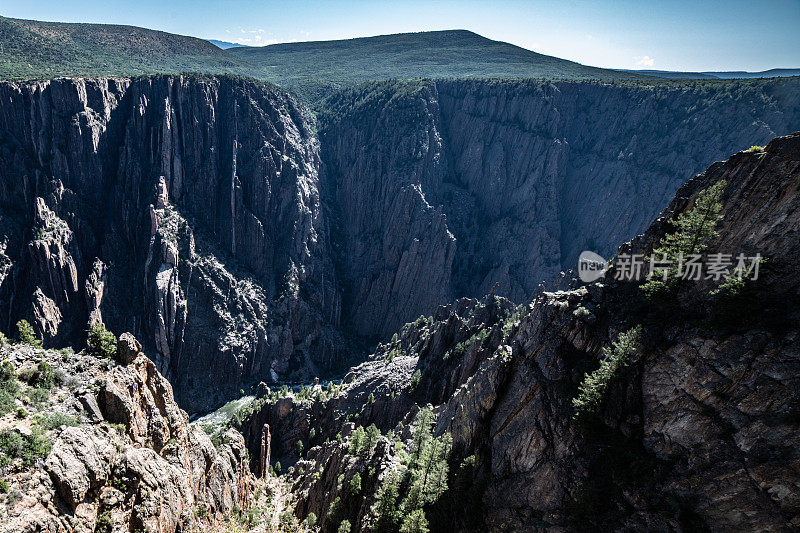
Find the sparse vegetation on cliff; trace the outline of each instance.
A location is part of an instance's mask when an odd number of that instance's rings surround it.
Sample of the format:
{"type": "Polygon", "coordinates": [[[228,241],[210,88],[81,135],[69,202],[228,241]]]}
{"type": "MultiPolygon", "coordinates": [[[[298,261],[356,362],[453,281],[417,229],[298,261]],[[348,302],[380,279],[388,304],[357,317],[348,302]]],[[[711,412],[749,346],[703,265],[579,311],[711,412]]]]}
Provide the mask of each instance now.
{"type": "Polygon", "coordinates": [[[665,235],[654,248],[651,255],[654,261],[662,261],[669,265],[655,271],[652,278],[641,285],[641,289],[647,298],[652,300],[668,298],[673,295],[686,267],[686,263],[692,255],[702,254],[718,233],[714,228],[723,217],[720,212],[722,208],[721,198],[726,184],[724,180],[699,192],[692,208],[678,216],[674,223],[677,231],[665,235]]]}
{"type": "Polygon", "coordinates": [[[21,319],[16,324],[18,333],[17,338],[18,342],[24,344],[34,347],[42,347],[42,340],[36,336],[34,329],[27,320],[21,319]]]}
{"type": "Polygon", "coordinates": [[[90,353],[97,357],[110,359],[114,357],[117,347],[117,339],[115,335],[104,327],[106,326],[99,322],[94,322],[91,327],[88,334],[88,345],[90,353]]]}
{"type": "Polygon", "coordinates": [[[617,341],[613,343],[611,348],[603,348],[603,358],[598,369],[585,376],[579,388],[579,394],[573,401],[576,419],[584,419],[596,414],[602,405],[607,391],[612,382],[622,369],[627,366],[634,354],[641,349],[642,327],[638,326],[632,329],[620,334],[617,341]]]}

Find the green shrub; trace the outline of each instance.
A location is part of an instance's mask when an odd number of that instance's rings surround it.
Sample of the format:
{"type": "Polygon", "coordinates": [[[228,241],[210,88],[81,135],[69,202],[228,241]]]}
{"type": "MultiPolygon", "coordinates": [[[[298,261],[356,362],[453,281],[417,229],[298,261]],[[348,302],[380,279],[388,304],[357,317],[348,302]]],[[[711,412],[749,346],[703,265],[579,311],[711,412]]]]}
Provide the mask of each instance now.
{"type": "Polygon", "coordinates": [[[362,488],[361,485],[361,478],[360,473],[356,472],[351,479],[349,483],[348,490],[351,496],[354,496],[360,493],[362,488]]]}
{"type": "Polygon", "coordinates": [[[578,306],[573,312],[573,315],[578,318],[584,318],[588,317],[591,313],[588,309],[582,306],[578,306]]]}
{"type": "Polygon", "coordinates": [[[89,352],[96,357],[103,358],[113,358],[116,352],[117,344],[117,338],[113,333],[106,329],[102,323],[98,322],[94,322],[91,327],[88,333],[88,342],[89,352]]]}
{"type": "Polygon", "coordinates": [[[30,466],[35,463],[37,459],[46,457],[49,453],[52,447],[52,441],[45,437],[41,428],[35,426],[29,435],[25,436],[15,430],[6,430],[0,433],[0,452],[4,457],[0,458],[0,463],[8,464],[13,458],[22,458],[24,466],[30,466]]]}
{"type": "Polygon", "coordinates": [[[0,365],[0,383],[5,383],[14,380],[16,376],[13,365],[10,361],[3,361],[0,365]]]}
{"type": "Polygon", "coordinates": [[[15,405],[15,395],[11,393],[6,390],[0,389],[0,416],[2,416],[13,410],[15,405]]]}
{"type": "Polygon", "coordinates": [[[408,514],[404,518],[400,528],[400,533],[428,533],[429,529],[429,525],[423,509],[419,508],[412,511],[408,514]]]}
{"type": "Polygon", "coordinates": [[[31,434],[26,437],[25,441],[25,449],[23,453],[23,463],[27,466],[32,465],[37,459],[44,458],[49,454],[52,447],[52,442],[49,438],[45,437],[43,432],[39,427],[34,427],[31,434]]]}
{"type": "Polygon", "coordinates": [[[33,347],[42,347],[42,343],[41,339],[37,338],[34,330],[30,323],[23,319],[17,322],[18,338],[19,343],[29,345],[33,347]]]}
{"type": "Polygon", "coordinates": [[[5,430],[0,433],[0,452],[4,457],[2,463],[7,464],[13,459],[22,456],[25,444],[24,439],[22,434],[15,430],[5,430]]]}
{"type": "Polygon", "coordinates": [[[69,426],[78,426],[80,422],[80,416],[70,416],[59,412],[55,412],[38,420],[38,423],[43,427],[47,429],[54,429],[64,425],[69,426]]]}
{"type": "Polygon", "coordinates": [[[1,331],[0,333],[0,346],[4,346],[9,344],[7,337],[1,331]]]}
{"type": "Polygon", "coordinates": [[[751,147],[746,150],[745,151],[749,153],[759,152],[763,152],[765,147],[764,146],[752,145],[751,147]]]}
{"type": "Polygon", "coordinates": [[[622,368],[626,366],[632,357],[641,347],[642,326],[637,326],[632,329],[619,335],[617,342],[613,343],[613,348],[603,348],[604,357],[598,369],[591,373],[586,374],[583,381],[579,387],[579,394],[573,401],[576,419],[581,419],[597,413],[604,399],[609,385],[622,368]]]}
{"type": "Polygon", "coordinates": [[[49,396],[50,392],[49,389],[41,387],[37,387],[28,391],[27,395],[32,404],[38,407],[45,403],[49,400],[49,396]]]}
{"type": "Polygon", "coordinates": [[[74,355],[74,351],[72,347],[66,347],[58,350],[58,351],[61,356],[62,361],[67,362],[74,355]]]}
{"type": "Polygon", "coordinates": [[[350,533],[351,531],[351,524],[349,520],[342,520],[337,530],[337,533],[350,533]]]}
{"type": "Polygon", "coordinates": [[[40,361],[37,366],[36,372],[33,374],[33,378],[31,384],[38,387],[49,389],[57,382],[56,373],[51,365],[45,361],[40,361]]]}
{"type": "Polygon", "coordinates": [[[97,520],[95,530],[96,533],[112,533],[114,524],[110,511],[105,511],[100,514],[97,520]]]}
{"type": "Polygon", "coordinates": [[[317,521],[317,517],[315,513],[311,512],[310,512],[304,521],[305,528],[312,529],[316,526],[317,521]]]}
{"type": "Polygon", "coordinates": [[[19,392],[19,384],[17,383],[13,365],[8,361],[4,361],[0,366],[0,417],[14,409],[15,405],[14,401],[17,397],[19,392]]]}
{"type": "Polygon", "coordinates": [[[9,491],[9,486],[7,482],[2,480],[0,480],[0,494],[7,494],[9,491]]]}
{"type": "Polygon", "coordinates": [[[410,394],[414,393],[419,385],[421,378],[421,371],[418,369],[413,373],[409,383],[408,390],[410,394]]]}

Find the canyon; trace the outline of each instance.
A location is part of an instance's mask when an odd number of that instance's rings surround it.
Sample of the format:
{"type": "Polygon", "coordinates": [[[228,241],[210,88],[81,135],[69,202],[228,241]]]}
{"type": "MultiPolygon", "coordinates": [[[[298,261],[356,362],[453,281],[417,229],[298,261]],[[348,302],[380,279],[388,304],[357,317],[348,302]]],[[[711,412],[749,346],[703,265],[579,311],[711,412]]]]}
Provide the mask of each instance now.
{"type": "Polygon", "coordinates": [[[269,464],[282,465],[298,499],[294,508],[301,519],[314,514],[322,532],[336,531],[345,520],[357,531],[391,531],[424,525],[433,531],[620,530],[691,531],[767,530],[790,531],[800,524],[800,463],[798,459],[796,391],[800,361],[797,326],[800,315],[799,245],[800,132],[715,164],[680,188],[673,200],[644,234],[621,246],[619,252],[649,254],[709,187],[724,182],[717,232],[709,242],[709,252],[764,254],[759,278],[733,294],[717,291],[724,283],[708,279],[682,284],[674,296],[655,300],[644,297],[640,282],[616,278],[614,265],[602,280],[567,290],[539,293],[531,302],[518,306],[499,296],[460,300],[406,326],[346,375],[340,387],[316,388],[310,395],[271,392],[262,396],[240,420],[255,472],[269,464]],[[578,402],[590,375],[599,376],[607,362],[625,351],[623,363],[604,378],[604,389],[592,411],[582,411],[578,402]],[[414,519],[415,504],[425,510],[423,520],[414,519]],[[432,497],[417,504],[419,487],[432,497]],[[439,458],[444,455],[448,466],[430,468],[439,458]]]}
{"type": "Polygon", "coordinates": [[[99,320],[114,332],[132,331],[173,386],[178,404],[191,413],[210,410],[258,383],[310,379],[339,373],[405,324],[459,298],[495,294],[523,304],[537,294],[541,283],[555,281],[585,247],[606,255],[644,229],[688,178],[727,154],[799,128],[800,92],[797,79],[704,82],[404,81],[378,82],[334,93],[313,112],[294,97],[269,84],[237,77],[188,75],[0,83],[0,327],[10,335],[18,319],[27,318],[48,346],[83,345],[87,326],[99,320]]]}
{"type": "MultiPolygon", "coordinates": [[[[674,294],[651,298],[640,281],[617,277],[617,263],[598,281],[558,291],[541,291],[522,305],[496,295],[458,299],[402,327],[340,380],[293,390],[258,384],[255,400],[222,425],[192,423],[173,395],[173,388],[134,336],[124,332],[113,348],[92,342],[86,351],[54,350],[0,338],[0,530],[5,531],[383,531],[590,530],[725,531],[735,529],[789,531],[800,525],[800,470],[797,390],[800,373],[800,282],[796,276],[800,252],[800,132],[730,156],[687,182],[642,234],[618,247],[618,253],[651,254],[714,187],[723,184],[716,201],[720,215],[707,239],[708,253],[763,254],[760,275],[732,291],[729,281],[710,278],[679,284],[674,294]],[[592,408],[580,403],[591,377],[605,375],[592,408]]],[[[63,238],[69,235],[43,206],[39,208],[50,232],[63,238]]]]}

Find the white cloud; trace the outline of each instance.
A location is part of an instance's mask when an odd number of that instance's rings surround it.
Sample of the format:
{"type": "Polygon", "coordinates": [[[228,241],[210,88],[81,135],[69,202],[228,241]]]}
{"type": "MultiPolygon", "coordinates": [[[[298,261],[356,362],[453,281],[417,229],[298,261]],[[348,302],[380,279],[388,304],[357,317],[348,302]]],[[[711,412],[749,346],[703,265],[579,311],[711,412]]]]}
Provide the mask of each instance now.
{"type": "Polygon", "coordinates": [[[225,39],[237,44],[252,46],[262,46],[272,44],[276,44],[279,40],[272,38],[266,38],[265,30],[261,28],[248,29],[239,27],[238,34],[234,35],[230,29],[226,29],[225,33],[231,35],[225,39]]]}
{"type": "Polygon", "coordinates": [[[646,55],[645,56],[639,57],[635,57],[636,62],[636,66],[645,67],[653,67],[654,65],[654,59],[646,55]]]}

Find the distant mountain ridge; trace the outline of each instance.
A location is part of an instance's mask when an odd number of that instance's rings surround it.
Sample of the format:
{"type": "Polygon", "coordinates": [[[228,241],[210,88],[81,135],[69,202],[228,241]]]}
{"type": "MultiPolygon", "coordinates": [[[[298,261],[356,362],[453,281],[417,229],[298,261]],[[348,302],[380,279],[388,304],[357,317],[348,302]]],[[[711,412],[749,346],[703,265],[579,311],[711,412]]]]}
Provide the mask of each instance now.
{"type": "Polygon", "coordinates": [[[226,49],[240,47],[246,47],[246,45],[241,44],[232,42],[213,39],[208,39],[206,40],[219,48],[224,50],[226,49]]]}
{"type": "Polygon", "coordinates": [[[232,42],[179,35],[134,26],[82,23],[47,22],[0,17],[0,80],[47,79],[58,77],[77,77],[129,76],[164,73],[236,74],[274,83],[292,91],[311,102],[319,102],[334,91],[370,81],[415,78],[439,79],[466,78],[501,79],[622,80],[652,82],[662,79],[703,79],[787,76],[800,74],[800,69],[775,69],[759,73],[737,72],[712,72],[698,73],[604,69],[537,53],[505,42],[492,40],[467,30],[447,30],[397,34],[339,40],[286,43],[255,47],[243,46],[232,42]]]}
{"type": "Polygon", "coordinates": [[[44,79],[67,76],[119,76],[175,72],[231,73],[246,74],[252,70],[244,65],[237,59],[204,39],[131,26],[96,24],[44,22],[0,17],[0,79],[44,79]]]}
{"type": "Polygon", "coordinates": [[[299,92],[313,95],[326,87],[341,88],[367,81],[394,78],[542,78],[607,80],[618,79],[648,79],[643,75],[587,66],[578,63],[541,54],[505,42],[492,40],[467,30],[444,30],[416,33],[406,33],[340,40],[287,43],[256,47],[242,47],[229,50],[230,54],[265,70],[266,80],[299,92]]]}
{"type": "Polygon", "coordinates": [[[622,72],[630,72],[649,76],[672,79],[745,79],[762,78],[785,77],[800,76],[800,68],[775,68],[768,70],[755,72],[741,71],[715,71],[695,72],[652,70],[619,70],[622,72]]]}

